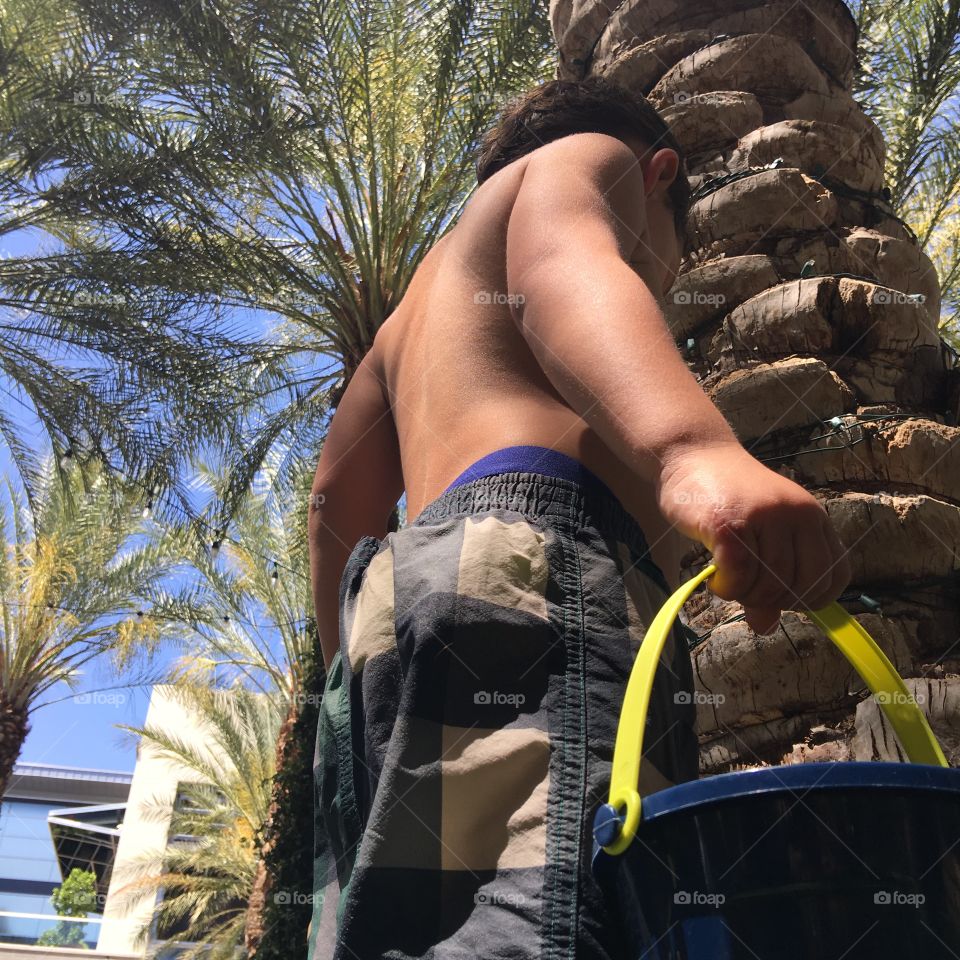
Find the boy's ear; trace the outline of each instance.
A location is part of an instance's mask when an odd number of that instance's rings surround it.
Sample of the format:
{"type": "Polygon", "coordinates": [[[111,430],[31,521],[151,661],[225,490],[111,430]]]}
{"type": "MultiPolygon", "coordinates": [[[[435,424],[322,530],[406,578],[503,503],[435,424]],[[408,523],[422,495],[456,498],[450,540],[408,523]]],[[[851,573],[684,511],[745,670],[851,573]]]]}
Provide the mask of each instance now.
{"type": "Polygon", "coordinates": [[[679,157],[676,151],[670,148],[662,148],[655,151],[650,158],[644,171],[644,178],[645,194],[648,198],[655,191],[666,191],[676,178],[679,167],[679,157]]]}

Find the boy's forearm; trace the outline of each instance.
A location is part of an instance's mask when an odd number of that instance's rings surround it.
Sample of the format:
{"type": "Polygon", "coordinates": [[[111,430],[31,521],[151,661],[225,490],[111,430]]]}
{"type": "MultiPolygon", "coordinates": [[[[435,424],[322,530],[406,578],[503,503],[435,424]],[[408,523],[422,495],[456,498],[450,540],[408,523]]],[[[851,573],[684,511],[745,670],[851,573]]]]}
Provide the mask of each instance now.
{"type": "Polygon", "coordinates": [[[526,299],[517,321],[547,377],[573,409],[586,420],[621,460],[647,481],[657,483],[666,463],[705,444],[739,442],[728,423],[703,391],[681,357],[658,304],[647,282],[623,261],[599,257],[590,263],[542,265],[549,275],[530,285],[537,295],[526,299]]]}

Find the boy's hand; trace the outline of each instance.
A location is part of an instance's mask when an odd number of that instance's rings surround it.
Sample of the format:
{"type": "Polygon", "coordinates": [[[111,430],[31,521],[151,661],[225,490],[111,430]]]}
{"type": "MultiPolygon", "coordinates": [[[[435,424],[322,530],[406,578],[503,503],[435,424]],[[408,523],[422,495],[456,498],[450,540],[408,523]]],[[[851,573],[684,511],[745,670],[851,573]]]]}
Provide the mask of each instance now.
{"type": "Polygon", "coordinates": [[[844,548],[825,509],[804,488],[762,465],[737,442],[726,442],[699,447],[668,460],[657,485],[659,510],[684,535],[702,543],[711,551],[718,570],[710,579],[710,589],[722,598],[742,603],[747,623],[756,633],[769,634],[775,631],[782,609],[819,609],[837,598],[850,582],[851,572],[844,548]]]}

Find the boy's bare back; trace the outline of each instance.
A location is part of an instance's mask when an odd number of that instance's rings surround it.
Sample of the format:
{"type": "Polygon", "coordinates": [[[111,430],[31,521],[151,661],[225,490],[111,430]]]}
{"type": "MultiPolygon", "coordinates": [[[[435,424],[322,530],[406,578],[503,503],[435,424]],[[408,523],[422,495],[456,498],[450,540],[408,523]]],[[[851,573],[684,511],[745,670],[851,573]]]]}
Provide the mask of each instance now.
{"type": "Polygon", "coordinates": [[[700,388],[676,347],[657,300],[669,289],[680,265],[674,218],[664,194],[676,171],[677,153],[601,134],[580,133],[559,138],[506,165],[482,184],[452,231],[426,256],[400,305],[381,329],[347,389],[328,433],[314,483],[317,505],[310,514],[314,580],[325,658],[333,656],[337,627],[336,590],[349,549],[364,535],[385,536],[386,517],[405,489],[410,522],[469,466],[493,450],[523,444],[550,448],[577,459],[605,483],[639,524],[653,559],[670,585],[678,585],[680,556],[691,543],[706,545],[719,569],[709,584],[718,597],[743,603],[746,621],[757,633],[775,630],[782,609],[819,608],[838,596],[851,577],[845,550],[824,507],[807,490],[759,462],[740,444],[727,421],[700,388]]]}
{"type": "Polygon", "coordinates": [[[672,529],[658,511],[652,485],[629,470],[551,384],[512,316],[507,273],[507,228],[526,168],[535,155],[541,164],[549,163],[551,152],[562,163],[554,142],[508,166],[482,185],[469,202],[455,227],[424,258],[399,306],[379,330],[371,356],[386,387],[399,442],[410,522],[471,463],[493,450],[517,444],[539,445],[566,453],[583,463],[606,483],[645,531],[654,558],[672,584],[677,583],[680,554],[691,542],[672,529]]]}

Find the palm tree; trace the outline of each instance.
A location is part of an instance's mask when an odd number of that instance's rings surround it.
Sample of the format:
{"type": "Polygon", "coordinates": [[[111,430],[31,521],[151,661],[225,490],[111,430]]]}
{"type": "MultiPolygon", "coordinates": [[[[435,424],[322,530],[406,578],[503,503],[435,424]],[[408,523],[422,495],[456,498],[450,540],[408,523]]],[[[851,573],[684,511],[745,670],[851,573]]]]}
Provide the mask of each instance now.
{"type": "MultiPolygon", "coordinates": [[[[716,4],[698,10],[672,3],[608,7],[552,0],[551,18],[560,51],[559,76],[605,75],[647,95],[666,116],[685,149],[695,188],[688,255],[664,311],[705,390],[727,417],[748,450],[818,495],[850,550],[854,572],[853,611],[899,667],[941,734],[958,723],[951,706],[958,667],[957,543],[960,537],[956,359],[941,337],[956,316],[958,155],[956,106],[960,7],[954,0],[915,0],[907,4],[860,0],[854,17],[841,2],[716,4]]],[[[693,652],[700,684],[726,699],[700,708],[702,770],[712,772],[748,765],[837,758],[873,759],[897,756],[896,742],[850,667],[801,613],[785,612],[775,637],[756,637],[744,625],[740,608],[701,591],[688,605],[687,618],[701,635],[693,652]]],[[[703,548],[691,543],[684,569],[703,560],[703,548]]]]}
{"type": "Polygon", "coordinates": [[[0,614],[0,792],[1,796],[29,729],[29,713],[41,706],[44,695],[61,682],[75,688],[81,669],[95,658],[108,654],[120,670],[155,652],[177,630],[169,616],[169,600],[162,583],[179,562],[184,550],[184,539],[174,531],[149,541],[136,537],[144,524],[136,493],[125,493],[106,481],[96,462],[78,463],[63,469],[50,458],[37,472],[33,496],[28,500],[8,478],[5,482],[6,503],[0,518],[0,614]]]}
{"type": "MultiPolygon", "coordinates": [[[[269,479],[237,505],[229,529],[218,533],[220,545],[215,551],[198,544],[189,556],[198,579],[183,584],[167,604],[181,624],[182,659],[173,665],[168,681],[176,683],[208,682],[214,674],[221,682],[241,683],[271,700],[282,719],[276,743],[275,768],[279,771],[271,784],[268,816],[255,838],[257,863],[249,897],[246,948],[284,953],[305,948],[305,937],[311,911],[308,888],[313,866],[313,745],[324,678],[323,664],[313,614],[306,534],[306,504],[313,472],[304,468],[289,497],[276,497],[269,479]],[[299,891],[303,896],[278,901],[274,890],[299,891]]],[[[206,489],[213,503],[222,501],[225,476],[216,466],[200,464],[197,469],[198,484],[206,489]]]]}
{"type": "Polygon", "coordinates": [[[194,464],[194,500],[205,494],[207,506],[196,507],[196,521],[181,526],[159,523],[151,527],[154,538],[173,537],[184,546],[182,557],[194,576],[170,586],[163,596],[165,614],[176,619],[178,627],[177,641],[185,654],[170,667],[166,683],[206,681],[212,669],[220,682],[240,682],[286,706],[304,699],[311,691],[304,688],[302,667],[311,660],[312,597],[308,563],[305,506],[311,480],[305,470],[288,497],[277,497],[269,488],[269,479],[238,503],[229,526],[214,533],[206,517],[220,500],[228,480],[219,464],[199,462],[194,464]],[[198,526],[207,532],[198,540],[194,535],[198,526]]]}
{"type": "Polygon", "coordinates": [[[203,745],[187,740],[178,731],[154,726],[125,728],[140,737],[142,748],[173,761],[185,771],[174,807],[157,802],[149,814],[169,823],[170,844],[142,854],[116,882],[123,885],[117,890],[120,907],[128,909],[145,898],[160,895],[149,921],[138,932],[142,944],[154,937],[187,942],[180,955],[188,959],[233,960],[242,949],[247,904],[257,868],[256,838],[268,816],[271,780],[274,774],[275,743],[283,714],[278,699],[251,691],[239,683],[223,689],[185,682],[167,689],[204,731],[203,745]]]}
{"type": "Polygon", "coordinates": [[[859,54],[852,92],[881,130],[888,147],[885,172],[894,208],[916,231],[918,242],[938,268],[941,298],[941,331],[955,347],[960,345],[960,246],[957,242],[960,195],[960,150],[955,133],[960,125],[956,112],[960,82],[960,4],[917,2],[898,4],[885,0],[861,0],[852,6],[859,27],[859,54]]]}
{"type": "MultiPolygon", "coordinates": [[[[134,229],[97,219],[99,204],[116,211],[129,207],[135,196],[114,163],[116,141],[138,142],[120,104],[107,119],[98,113],[101,90],[90,76],[100,54],[85,41],[82,13],[74,7],[47,1],[4,0],[0,22],[0,384],[10,400],[0,412],[0,437],[28,491],[39,466],[33,438],[25,423],[35,421],[56,452],[95,455],[127,479],[137,479],[144,487],[143,498],[180,488],[178,469],[185,455],[205,441],[228,442],[234,435],[235,417],[249,400],[246,386],[254,368],[277,354],[221,321],[215,305],[192,302],[183,288],[165,289],[157,266],[140,254],[144,244],[134,229]]],[[[168,219],[158,228],[173,238],[157,240],[167,254],[169,269],[193,275],[177,246],[175,229],[168,219]]],[[[138,196],[146,220],[154,217],[149,195],[138,196]]]]}
{"type": "MultiPolygon", "coordinates": [[[[472,148],[504,97],[547,75],[551,50],[546,10],[533,0],[504,0],[480,6],[461,0],[438,4],[297,2],[275,6],[243,3],[172,5],[74,0],[56,22],[69,53],[22,74],[18,95],[36,111],[31,129],[47,126],[66,142],[54,152],[57,181],[44,190],[36,217],[78,225],[59,259],[38,265],[13,299],[26,298],[30,289],[76,285],[121,291],[139,320],[155,301],[172,343],[144,353],[134,323],[111,327],[117,340],[131,345],[130,362],[180,348],[173,356],[204,352],[189,323],[215,309],[254,312],[269,326],[269,342],[252,367],[235,339],[222,343],[228,370],[208,378],[198,396],[177,387],[181,411],[195,401],[193,418],[169,417],[180,431],[186,419],[218,440],[217,402],[257,411],[256,422],[234,452],[223,523],[271,449],[289,450],[295,473],[297,452],[315,459],[331,409],[426,252],[452,222],[473,185],[472,148]]],[[[30,141],[20,151],[42,165],[48,155],[30,141]]]]}

